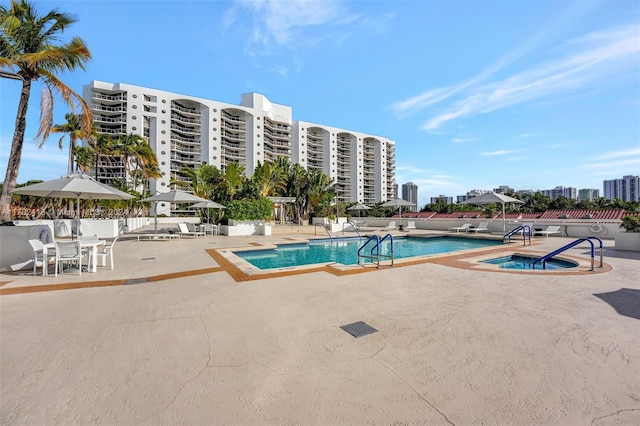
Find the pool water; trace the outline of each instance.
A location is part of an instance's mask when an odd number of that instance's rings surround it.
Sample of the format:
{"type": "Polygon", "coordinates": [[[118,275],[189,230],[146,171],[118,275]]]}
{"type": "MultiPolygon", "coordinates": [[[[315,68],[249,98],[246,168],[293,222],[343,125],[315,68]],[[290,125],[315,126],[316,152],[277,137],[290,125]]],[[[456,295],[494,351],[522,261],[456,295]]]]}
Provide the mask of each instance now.
{"type": "MultiPolygon", "coordinates": [[[[324,263],[338,263],[346,265],[353,265],[358,263],[357,253],[358,249],[366,240],[357,238],[341,239],[313,241],[309,243],[278,245],[276,249],[241,251],[233,253],[260,269],[284,268],[305,265],[324,263]]],[[[394,238],[394,259],[436,254],[499,245],[504,244],[500,241],[464,238],[442,237],[434,238],[394,238]]],[[[390,244],[388,240],[381,244],[380,255],[390,255],[390,244]]],[[[370,254],[370,248],[363,250],[363,254],[370,254]]],[[[373,247],[374,243],[370,242],[367,247],[373,247]]],[[[362,259],[361,263],[371,261],[362,259]]],[[[381,261],[386,259],[381,257],[381,261]]]]}
{"type": "MultiPolygon", "coordinates": [[[[486,263],[498,265],[502,269],[511,269],[522,270],[531,269],[542,270],[543,266],[541,262],[536,263],[535,267],[532,265],[536,257],[517,255],[512,255],[493,259],[484,260],[483,263],[486,263]]],[[[552,259],[546,260],[546,270],[564,269],[576,267],[576,263],[570,261],[557,259],[552,259]]]]}

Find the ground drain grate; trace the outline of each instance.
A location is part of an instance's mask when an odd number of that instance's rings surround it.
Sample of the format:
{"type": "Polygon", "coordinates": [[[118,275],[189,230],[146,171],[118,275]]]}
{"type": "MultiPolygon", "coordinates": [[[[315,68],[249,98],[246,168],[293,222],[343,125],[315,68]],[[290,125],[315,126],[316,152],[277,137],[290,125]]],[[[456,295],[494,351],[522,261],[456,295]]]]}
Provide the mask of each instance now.
{"type": "Polygon", "coordinates": [[[155,257],[145,257],[147,258],[143,258],[140,260],[155,260],[155,257]]]}
{"type": "Polygon", "coordinates": [[[339,327],[356,338],[370,334],[378,331],[376,329],[361,321],[341,326],[339,327]]]}
{"type": "Polygon", "coordinates": [[[129,285],[146,283],[148,282],[147,278],[141,278],[137,279],[132,279],[125,282],[125,285],[129,285]]]}

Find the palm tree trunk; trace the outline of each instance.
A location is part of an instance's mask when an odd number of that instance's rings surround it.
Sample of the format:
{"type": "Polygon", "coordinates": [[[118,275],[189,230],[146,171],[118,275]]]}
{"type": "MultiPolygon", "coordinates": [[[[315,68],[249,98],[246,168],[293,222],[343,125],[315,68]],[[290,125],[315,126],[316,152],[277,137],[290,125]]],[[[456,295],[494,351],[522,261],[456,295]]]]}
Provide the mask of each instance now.
{"type": "Polygon", "coordinates": [[[15,188],[17,181],[26,126],[26,119],[31,86],[31,79],[23,76],[23,83],[16,119],[16,125],[10,153],[8,160],[4,183],[2,193],[0,197],[0,223],[11,221],[11,214],[10,210],[11,198],[11,194],[15,188]]]}

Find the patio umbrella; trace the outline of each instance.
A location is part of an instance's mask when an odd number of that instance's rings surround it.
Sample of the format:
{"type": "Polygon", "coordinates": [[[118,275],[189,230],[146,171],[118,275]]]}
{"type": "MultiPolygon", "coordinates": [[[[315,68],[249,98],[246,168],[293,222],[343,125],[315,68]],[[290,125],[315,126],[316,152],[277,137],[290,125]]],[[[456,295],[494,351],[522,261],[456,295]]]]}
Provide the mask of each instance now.
{"type": "MultiPolygon", "coordinates": [[[[226,209],[226,206],[224,206],[216,202],[209,200],[201,202],[200,202],[193,205],[188,208],[190,208],[214,209],[226,209]]],[[[209,215],[207,215],[207,223],[209,223],[209,215]]]]}
{"type": "Polygon", "coordinates": [[[503,232],[506,232],[506,227],[505,204],[508,203],[515,203],[524,204],[524,202],[515,198],[511,197],[501,194],[490,192],[481,195],[461,202],[461,204],[473,204],[480,205],[500,203],[502,204],[503,230],[503,232]]]}
{"type": "Polygon", "coordinates": [[[359,203],[355,204],[355,205],[348,208],[347,209],[347,210],[352,211],[356,210],[358,211],[358,215],[360,218],[360,210],[370,210],[371,208],[363,204],[359,203]]]}
{"type": "MultiPolygon", "coordinates": [[[[178,204],[179,203],[192,203],[207,202],[212,201],[207,199],[199,197],[187,192],[181,191],[172,190],[164,193],[159,193],[150,197],[141,200],[138,202],[166,202],[178,204]]],[[[157,204],[154,210],[154,233],[157,233],[157,204]]]]}
{"type": "Polygon", "coordinates": [[[60,178],[31,185],[15,189],[13,194],[38,196],[52,198],[72,198],[77,199],[77,218],[79,226],[80,214],[80,199],[132,199],[134,196],[105,184],[98,182],[90,176],[85,174],[69,174],[60,178]]]}
{"type": "MultiPolygon", "coordinates": [[[[399,217],[401,221],[402,215],[402,206],[411,206],[414,204],[410,202],[403,199],[397,198],[394,199],[386,202],[380,205],[383,207],[398,207],[399,209],[399,217]]],[[[402,225],[399,224],[400,230],[402,230],[402,225]]]]}

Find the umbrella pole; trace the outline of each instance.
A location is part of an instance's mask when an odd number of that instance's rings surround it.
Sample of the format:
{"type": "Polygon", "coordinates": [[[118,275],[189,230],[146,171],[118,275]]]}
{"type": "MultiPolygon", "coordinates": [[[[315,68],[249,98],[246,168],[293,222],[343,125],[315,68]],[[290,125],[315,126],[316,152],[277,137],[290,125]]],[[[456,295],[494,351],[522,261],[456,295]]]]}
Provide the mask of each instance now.
{"type": "Polygon", "coordinates": [[[506,233],[506,218],[505,207],[505,203],[502,203],[503,217],[503,233],[506,233]]]}
{"type": "Polygon", "coordinates": [[[155,202],[154,207],[154,234],[157,234],[157,202],[155,202]]]}

